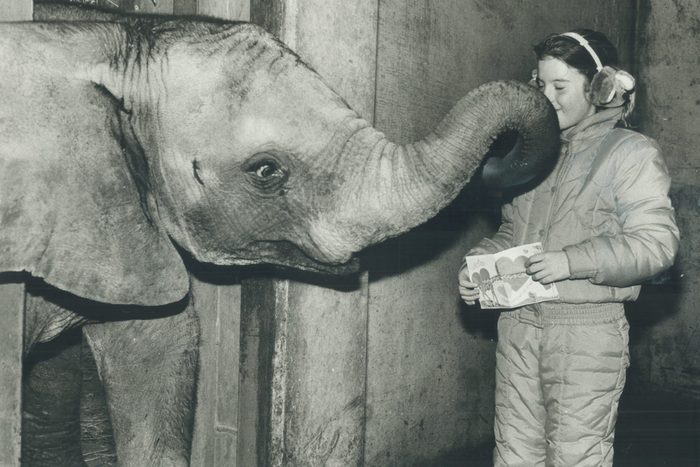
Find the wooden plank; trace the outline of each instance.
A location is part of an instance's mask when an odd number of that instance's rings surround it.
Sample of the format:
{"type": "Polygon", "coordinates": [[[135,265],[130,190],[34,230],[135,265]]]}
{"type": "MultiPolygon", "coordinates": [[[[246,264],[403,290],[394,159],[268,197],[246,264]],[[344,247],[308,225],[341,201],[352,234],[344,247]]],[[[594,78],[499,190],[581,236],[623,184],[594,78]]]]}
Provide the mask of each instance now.
{"type": "Polygon", "coordinates": [[[251,278],[243,281],[241,296],[241,347],[240,362],[239,403],[237,465],[244,466],[253,466],[266,465],[263,458],[268,450],[268,434],[272,421],[272,381],[273,357],[275,342],[280,340],[276,336],[275,322],[286,310],[285,300],[281,299],[286,295],[287,281],[274,281],[263,278],[251,278]]]}
{"type": "MultiPolygon", "coordinates": [[[[1,274],[0,279],[0,396],[0,455],[0,465],[10,467],[19,467],[21,452],[21,395],[22,373],[24,306],[24,285],[19,276],[14,274],[1,274]]],[[[17,0],[10,2],[6,2],[0,10],[0,21],[28,21],[32,20],[33,6],[32,0],[17,0]]]]}
{"type": "Polygon", "coordinates": [[[33,8],[33,4],[32,0],[14,0],[3,2],[2,8],[0,8],[0,21],[28,21],[32,19],[33,8]]]}
{"type": "Polygon", "coordinates": [[[200,324],[199,369],[197,404],[191,462],[191,467],[205,467],[213,465],[235,466],[238,437],[238,411],[240,335],[240,288],[235,277],[217,277],[216,270],[201,271],[192,278],[192,301],[198,315],[200,324]]]}
{"type": "Polygon", "coordinates": [[[171,14],[174,12],[173,7],[173,0],[136,0],[133,7],[135,11],[143,13],[156,13],[171,14]]]}
{"type": "Polygon", "coordinates": [[[240,343],[240,286],[219,286],[217,290],[218,299],[217,314],[217,335],[216,382],[215,447],[215,465],[236,466],[236,449],[238,432],[240,343]]]}
{"type": "Polygon", "coordinates": [[[215,287],[195,277],[191,278],[191,299],[198,315],[200,328],[199,359],[197,394],[197,404],[195,416],[195,422],[190,463],[192,467],[205,467],[209,465],[214,465],[214,422],[216,415],[215,410],[216,380],[216,367],[213,363],[217,358],[217,336],[218,295],[215,287]]]}
{"type": "Polygon", "coordinates": [[[15,275],[2,274],[0,281],[0,450],[0,465],[4,467],[19,467],[21,451],[21,397],[24,309],[24,283],[15,275]]]}
{"type": "Polygon", "coordinates": [[[173,0],[173,13],[177,15],[192,15],[196,14],[197,8],[197,4],[196,0],[173,0]]]}
{"type": "Polygon", "coordinates": [[[224,19],[244,21],[250,21],[250,0],[198,0],[197,5],[197,15],[216,17],[224,19]]]}

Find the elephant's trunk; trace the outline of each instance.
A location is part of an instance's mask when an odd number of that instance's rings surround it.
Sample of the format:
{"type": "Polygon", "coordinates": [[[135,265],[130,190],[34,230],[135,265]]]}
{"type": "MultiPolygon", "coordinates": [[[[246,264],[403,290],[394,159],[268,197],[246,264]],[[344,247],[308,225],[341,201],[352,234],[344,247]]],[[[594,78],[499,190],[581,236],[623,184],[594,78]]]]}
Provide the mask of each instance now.
{"type": "Polygon", "coordinates": [[[512,151],[505,158],[487,162],[484,171],[485,181],[502,186],[525,182],[542,172],[557,155],[559,144],[559,132],[556,113],[542,93],[524,84],[516,82],[492,82],[479,87],[460,100],[438,126],[424,140],[402,146],[388,141],[382,134],[371,128],[367,128],[355,134],[348,143],[344,160],[365,159],[362,175],[344,194],[342,217],[346,219],[345,227],[351,231],[349,237],[353,242],[352,249],[357,250],[399,234],[429,219],[455,198],[479,166],[495,138],[504,132],[515,131],[522,137],[521,151],[512,151]],[[356,223],[358,215],[363,219],[360,223],[356,223]]]}

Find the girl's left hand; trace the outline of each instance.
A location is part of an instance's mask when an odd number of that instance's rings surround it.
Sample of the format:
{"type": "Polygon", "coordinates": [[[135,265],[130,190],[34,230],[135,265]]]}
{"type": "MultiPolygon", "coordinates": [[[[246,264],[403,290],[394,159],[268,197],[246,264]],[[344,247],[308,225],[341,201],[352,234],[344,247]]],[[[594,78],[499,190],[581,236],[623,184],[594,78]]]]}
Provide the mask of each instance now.
{"type": "Polygon", "coordinates": [[[530,257],[526,263],[526,271],[534,280],[543,284],[547,284],[569,278],[571,274],[569,267],[568,259],[564,251],[549,251],[542,253],[536,254],[530,257]]]}

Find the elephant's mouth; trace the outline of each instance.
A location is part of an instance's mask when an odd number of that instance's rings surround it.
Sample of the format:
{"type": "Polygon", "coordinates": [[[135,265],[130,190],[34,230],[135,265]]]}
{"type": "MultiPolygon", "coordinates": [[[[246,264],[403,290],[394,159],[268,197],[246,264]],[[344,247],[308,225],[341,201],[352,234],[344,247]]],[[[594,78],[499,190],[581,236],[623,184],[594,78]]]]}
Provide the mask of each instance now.
{"type": "Polygon", "coordinates": [[[258,242],[249,246],[245,249],[238,251],[222,262],[229,265],[234,264],[238,265],[271,264],[301,270],[325,274],[340,275],[346,275],[355,273],[359,271],[359,260],[355,257],[344,263],[325,263],[312,258],[294,244],[283,241],[274,241],[272,242],[258,242]]]}

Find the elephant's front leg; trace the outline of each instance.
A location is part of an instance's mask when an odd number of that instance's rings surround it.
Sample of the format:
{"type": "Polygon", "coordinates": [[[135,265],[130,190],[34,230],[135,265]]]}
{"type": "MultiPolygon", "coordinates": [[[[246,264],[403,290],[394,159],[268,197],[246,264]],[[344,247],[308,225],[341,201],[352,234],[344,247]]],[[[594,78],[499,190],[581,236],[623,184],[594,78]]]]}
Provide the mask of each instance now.
{"type": "Polygon", "coordinates": [[[84,466],[80,438],[81,351],[80,346],[81,338],[79,329],[70,330],[85,322],[85,318],[71,311],[71,299],[66,295],[38,281],[29,281],[27,285],[24,330],[24,340],[25,368],[23,386],[22,453],[22,464],[29,466],[84,466]]]}
{"type": "Polygon", "coordinates": [[[86,325],[83,331],[92,350],[101,380],[104,386],[114,437],[119,466],[188,466],[189,462],[194,419],[199,327],[194,311],[189,306],[185,311],[168,317],[145,320],[135,320],[86,325]]]}
{"type": "Polygon", "coordinates": [[[79,412],[81,388],[80,359],[80,336],[79,331],[45,344],[37,346],[26,362],[27,366],[23,388],[22,451],[22,465],[34,467],[51,467],[55,466],[76,467],[84,466],[80,440],[80,425],[79,412]]]}

